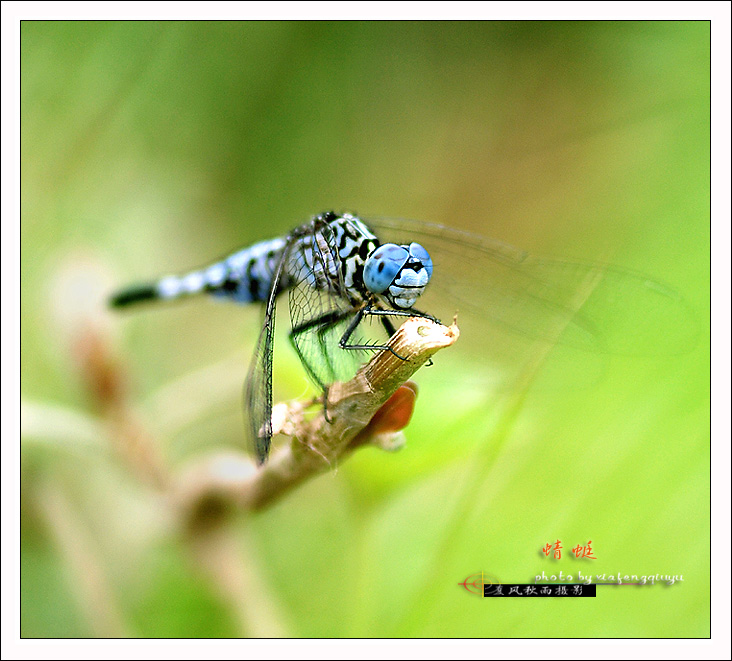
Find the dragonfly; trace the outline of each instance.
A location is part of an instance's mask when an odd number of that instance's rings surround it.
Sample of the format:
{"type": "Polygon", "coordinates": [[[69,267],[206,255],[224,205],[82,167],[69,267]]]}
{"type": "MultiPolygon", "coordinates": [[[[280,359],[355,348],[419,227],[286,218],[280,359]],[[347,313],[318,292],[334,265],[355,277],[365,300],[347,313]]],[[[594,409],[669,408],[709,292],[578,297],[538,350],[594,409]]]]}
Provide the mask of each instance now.
{"type": "Polygon", "coordinates": [[[260,466],[267,461],[272,439],[273,360],[276,302],[286,291],[289,298],[290,340],[308,376],[323,393],[324,407],[331,383],[350,378],[369,352],[393,351],[386,342],[395,332],[395,321],[416,316],[438,321],[433,309],[420,310],[423,302],[431,305],[431,290],[440,291],[438,301],[480,322],[535,341],[557,342],[593,352],[674,354],[687,350],[694,336],[693,313],[679,294],[648,276],[609,265],[537,257],[493,239],[436,224],[382,218],[367,221],[353,214],[329,211],[318,214],[283,237],[262,241],[233,253],[205,267],[123,288],[110,297],[111,306],[122,309],[142,302],[171,301],[203,293],[239,304],[264,304],[263,321],[246,382],[245,401],[248,414],[250,443],[260,466]]]}

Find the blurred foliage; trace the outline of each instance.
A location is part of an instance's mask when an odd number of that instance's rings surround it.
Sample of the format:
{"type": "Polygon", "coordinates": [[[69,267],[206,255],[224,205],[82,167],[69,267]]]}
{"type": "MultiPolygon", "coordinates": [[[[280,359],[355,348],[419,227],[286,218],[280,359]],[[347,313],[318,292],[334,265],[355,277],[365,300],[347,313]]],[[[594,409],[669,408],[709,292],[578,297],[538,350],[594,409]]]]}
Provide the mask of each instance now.
{"type": "MultiPolygon", "coordinates": [[[[22,284],[22,635],[31,637],[288,635],[293,636],[695,637],[709,635],[709,23],[700,22],[35,22],[22,23],[22,284]],[[175,470],[211,449],[242,447],[241,386],[259,323],[259,311],[198,302],[116,318],[103,311],[103,295],[121,283],[203,264],[251,241],[277,236],[325,209],[417,218],[478,231],[534,252],[613,261],[669,283],[696,309],[700,341],[685,354],[664,359],[608,357],[592,387],[561,384],[563,369],[549,369],[518,388],[489,391],[459,385],[467,364],[451,382],[437,364],[426,373],[407,447],[395,455],[365,449],[332,473],[303,486],[267,512],[232,523],[229,531],[248,589],[222,591],[199,566],[165,501],[139,481],[108,441],[107,424],[89,393],[80,361],[80,324],[89,323],[107,340],[132,393],[135,410],[175,470]],[[541,600],[480,601],[457,584],[481,570],[508,582],[526,582],[561,569],[566,573],[681,574],[684,581],[672,586],[598,588],[598,598],[581,603],[541,600]],[[569,549],[590,540],[598,560],[573,560],[569,549]],[[566,551],[559,562],[544,557],[539,549],[560,538],[566,551]],[[270,625],[247,618],[247,612],[267,613],[270,625]]],[[[278,396],[296,397],[306,389],[304,374],[283,341],[276,366],[278,396]]]]}

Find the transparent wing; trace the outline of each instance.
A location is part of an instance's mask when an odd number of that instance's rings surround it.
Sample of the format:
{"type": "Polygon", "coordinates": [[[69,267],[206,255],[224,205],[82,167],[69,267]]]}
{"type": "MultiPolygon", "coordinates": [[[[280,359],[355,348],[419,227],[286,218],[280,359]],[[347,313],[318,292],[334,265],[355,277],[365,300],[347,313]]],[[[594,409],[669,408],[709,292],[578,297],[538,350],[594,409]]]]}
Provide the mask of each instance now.
{"type": "MultiPolygon", "coordinates": [[[[295,284],[290,290],[289,298],[292,329],[291,338],[302,363],[311,379],[322,388],[336,381],[349,380],[368,356],[368,352],[341,349],[338,343],[356,314],[356,308],[350,303],[342,278],[341,261],[332,235],[326,228],[314,229],[311,242],[300,242],[291,252],[289,270],[295,284]]],[[[375,339],[366,331],[375,327],[376,335],[382,342],[386,332],[380,324],[371,324],[364,320],[349,341],[353,344],[373,343],[375,339]]]]}
{"type": "Polygon", "coordinates": [[[478,235],[433,224],[380,218],[367,222],[382,241],[419,242],[430,252],[434,266],[433,278],[418,305],[420,309],[449,321],[456,312],[459,319],[478,322],[482,334],[505,330],[528,339],[556,343],[597,352],[632,355],[671,355],[685,352],[693,348],[697,336],[693,311],[675,291],[643,274],[605,265],[535,257],[506,244],[478,235]]]}
{"type": "Polygon", "coordinates": [[[279,287],[285,271],[288,255],[291,251],[291,242],[284,249],[273,278],[269,295],[265,306],[262,325],[250,366],[245,391],[245,399],[248,416],[250,445],[260,465],[266,461],[270,449],[272,434],[272,372],[276,303],[276,297],[280,290],[279,287]]]}

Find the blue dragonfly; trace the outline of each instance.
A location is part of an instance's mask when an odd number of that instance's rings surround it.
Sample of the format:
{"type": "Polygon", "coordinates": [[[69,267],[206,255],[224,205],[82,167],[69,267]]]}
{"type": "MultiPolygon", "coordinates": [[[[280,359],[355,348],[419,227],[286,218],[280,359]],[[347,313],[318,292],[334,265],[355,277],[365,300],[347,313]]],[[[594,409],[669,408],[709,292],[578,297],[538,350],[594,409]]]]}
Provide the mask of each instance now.
{"type": "Polygon", "coordinates": [[[687,350],[694,338],[693,314],[675,291],[641,274],[606,265],[534,257],[507,244],[467,232],[416,221],[376,219],[367,222],[351,213],[323,212],[283,237],[256,243],[202,269],[123,288],[109,299],[113,307],[125,307],[145,301],[170,301],[204,292],[239,304],[264,303],[264,318],[247,379],[246,394],[250,440],[260,465],[268,458],[272,435],[272,370],[276,301],[281,294],[288,292],[291,327],[289,337],[308,376],[323,392],[326,403],[329,384],[350,378],[367,352],[391,350],[386,343],[399,319],[416,316],[436,320],[432,313],[452,315],[458,308],[462,317],[536,341],[556,342],[594,352],[627,354],[644,353],[674,354],[687,350]],[[431,301],[433,290],[440,296],[431,301]]]}

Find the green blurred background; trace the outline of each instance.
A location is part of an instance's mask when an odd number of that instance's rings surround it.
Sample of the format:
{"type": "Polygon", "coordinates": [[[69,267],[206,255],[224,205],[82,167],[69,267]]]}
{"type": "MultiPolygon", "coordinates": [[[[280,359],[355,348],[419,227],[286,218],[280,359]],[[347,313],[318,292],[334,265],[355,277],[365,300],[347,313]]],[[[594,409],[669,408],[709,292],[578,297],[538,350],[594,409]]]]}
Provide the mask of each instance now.
{"type": "MultiPolygon", "coordinates": [[[[21,24],[22,162],[22,565],[21,633],[25,636],[295,636],[692,637],[709,635],[709,83],[710,27],[704,22],[393,23],[389,22],[37,22],[21,24]],[[424,379],[406,448],[392,455],[370,448],[290,494],[270,510],[228,525],[221,558],[204,568],[165,498],[141,482],[116,451],[79,359],[79,335],[93,328],[127,376],[135,414],[175,472],[208,453],[242,447],[241,388],[260,319],[258,311],[200,302],[116,317],[103,311],[103,294],[121,283],[200,265],[246,244],[281,234],[325,209],[420,219],[473,230],[538,253],[614,262],[670,284],[695,308],[700,339],[681,355],[663,358],[607,358],[589,385],[562,384],[564,368],[552,370],[549,384],[487,389],[443,381],[438,359],[424,379]],[[481,600],[457,585],[480,570],[505,582],[532,582],[536,574],[683,574],[672,587],[604,587],[595,600],[481,600]],[[590,539],[596,560],[575,560],[569,549],[590,539]],[[544,557],[540,548],[559,539],[564,547],[561,561],[544,557]]],[[[276,368],[276,397],[296,397],[305,391],[306,380],[286,342],[281,342],[276,368]]],[[[582,376],[581,361],[567,371],[582,376]]]]}

